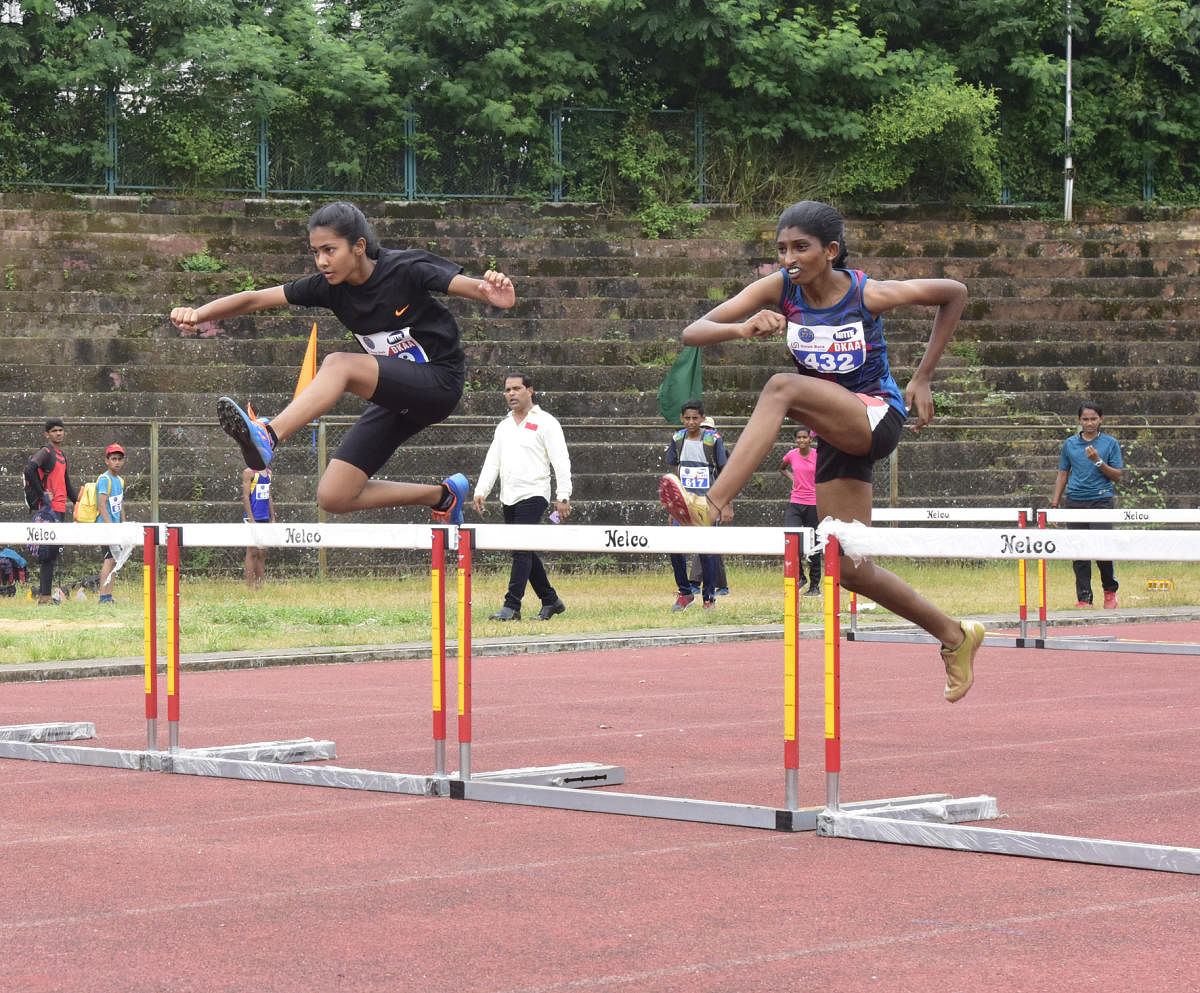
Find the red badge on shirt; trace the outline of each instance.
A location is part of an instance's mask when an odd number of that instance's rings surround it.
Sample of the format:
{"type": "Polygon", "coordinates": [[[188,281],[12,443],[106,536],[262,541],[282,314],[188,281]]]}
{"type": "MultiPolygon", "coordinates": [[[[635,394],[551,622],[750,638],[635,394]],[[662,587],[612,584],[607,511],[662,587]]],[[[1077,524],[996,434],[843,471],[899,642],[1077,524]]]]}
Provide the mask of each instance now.
{"type": "Polygon", "coordinates": [[[538,424],[526,421],[524,424],[525,429],[535,431],[537,430],[537,425],[538,424]]]}

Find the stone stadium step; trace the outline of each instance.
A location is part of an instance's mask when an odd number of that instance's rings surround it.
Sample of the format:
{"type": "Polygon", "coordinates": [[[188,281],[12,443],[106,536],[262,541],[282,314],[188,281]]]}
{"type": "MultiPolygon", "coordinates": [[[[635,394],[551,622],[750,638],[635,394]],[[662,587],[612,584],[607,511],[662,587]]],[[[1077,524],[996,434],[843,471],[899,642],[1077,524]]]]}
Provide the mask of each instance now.
{"type": "MultiPolygon", "coordinates": [[[[1044,220],[1024,208],[982,209],[969,218],[947,219],[930,210],[890,207],[876,218],[847,222],[850,263],[877,278],[961,278],[971,292],[966,315],[933,383],[941,407],[934,426],[903,441],[896,454],[903,503],[995,506],[998,486],[1017,500],[1048,495],[1079,398],[1103,402],[1118,437],[1162,446],[1143,462],[1171,467],[1170,501],[1194,502],[1200,491],[1200,457],[1190,439],[1200,419],[1191,360],[1200,334],[1200,211],[1085,212],[1075,224],[1044,220]]],[[[356,348],[328,312],[280,311],[225,321],[215,335],[182,338],[165,317],[171,306],[199,301],[249,285],[270,286],[311,272],[305,225],[312,200],[278,203],[0,194],[0,247],[6,249],[4,353],[9,367],[0,383],[0,455],[18,463],[41,440],[40,417],[49,411],[67,416],[73,466],[92,460],[114,432],[120,433],[135,466],[148,464],[148,427],[129,420],[158,418],[163,515],[237,516],[240,459],[212,417],[217,394],[250,397],[268,417],[289,401],[310,325],[317,320],[320,354],[356,348]],[[184,273],[180,263],[203,251],[222,264],[217,273],[184,273]]],[[[519,307],[490,315],[469,301],[450,300],[463,330],[470,385],[457,414],[403,446],[383,470],[389,478],[422,478],[455,468],[477,473],[502,408],[497,377],[514,366],[532,371],[542,402],[564,422],[578,475],[579,522],[640,523],[662,519],[653,490],[663,447],[673,428],[657,414],[656,394],[686,324],[757,275],[775,270],[774,220],[716,212],[697,239],[645,240],[635,219],[615,217],[590,205],[385,203],[366,205],[384,245],[432,250],[460,261],[471,275],[498,266],[518,279],[519,307]]],[[[705,397],[728,441],[734,445],[768,375],[790,367],[778,342],[730,342],[704,351],[705,397]]],[[[316,455],[304,430],[278,451],[279,501],[295,519],[312,519],[316,455]]],[[[787,427],[737,504],[739,523],[778,523],[786,488],[772,464],[789,446],[787,427]]],[[[922,307],[890,312],[885,322],[894,370],[903,384],[929,338],[932,316],[922,307]]],[[[364,404],[347,396],[325,428],[330,452],[364,404]]],[[[888,480],[881,466],[875,492],[886,497],[888,480]]],[[[1142,468],[1126,476],[1133,494],[1142,468]]],[[[395,521],[396,513],[355,517],[395,521]]]]}

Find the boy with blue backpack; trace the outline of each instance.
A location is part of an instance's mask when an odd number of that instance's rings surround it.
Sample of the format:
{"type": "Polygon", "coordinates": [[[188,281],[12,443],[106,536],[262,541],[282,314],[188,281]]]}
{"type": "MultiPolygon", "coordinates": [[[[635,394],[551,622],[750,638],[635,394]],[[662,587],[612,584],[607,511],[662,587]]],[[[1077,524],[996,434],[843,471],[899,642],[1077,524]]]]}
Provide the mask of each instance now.
{"type": "MultiPolygon", "coordinates": [[[[664,453],[665,464],[672,470],[673,483],[690,495],[702,498],[726,464],[727,458],[723,440],[715,430],[704,427],[705,408],[699,399],[689,399],[681,407],[682,429],[674,434],[664,453]]],[[[688,575],[686,556],[673,553],[670,557],[678,592],[677,598],[671,609],[676,612],[691,606],[695,598],[688,575]]],[[[716,556],[700,554],[703,608],[715,608],[716,556]]]]}
{"type": "MultiPolygon", "coordinates": [[[[119,472],[124,469],[126,454],[121,444],[114,443],[107,447],[105,453],[106,470],[97,478],[95,486],[96,491],[97,523],[123,523],[123,500],[124,484],[119,472]]],[[[113,604],[112,583],[116,567],[119,547],[104,545],[101,549],[103,561],[100,575],[99,604],[113,604]]]]}

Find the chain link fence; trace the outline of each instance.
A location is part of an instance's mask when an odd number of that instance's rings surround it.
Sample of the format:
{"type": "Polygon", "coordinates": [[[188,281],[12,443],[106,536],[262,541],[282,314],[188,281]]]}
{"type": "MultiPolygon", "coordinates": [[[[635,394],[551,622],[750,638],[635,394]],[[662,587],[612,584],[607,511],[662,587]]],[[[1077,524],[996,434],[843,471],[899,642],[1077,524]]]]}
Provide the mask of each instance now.
{"type": "Polygon", "coordinates": [[[187,191],[267,197],[273,195],[354,195],[393,199],[502,198],[609,200],[629,192],[629,179],[621,179],[621,161],[637,163],[650,149],[658,162],[686,177],[689,197],[704,203],[704,116],[692,111],[664,110],[636,113],[608,108],[572,107],[552,109],[539,133],[516,138],[502,133],[465,129],[432,109],[412,106],[399,119],[374,117],[368,112],[299,118],[284,114],[261,120],[235,110],[221,119],[198,107],[176,106],[166,117],[145,111],[130,94],[96,92],[75,98],[50,120],[22,134],[23,162],[54,164],[6,169],[11,186],[65,188],[116,194],[187,191]]]}

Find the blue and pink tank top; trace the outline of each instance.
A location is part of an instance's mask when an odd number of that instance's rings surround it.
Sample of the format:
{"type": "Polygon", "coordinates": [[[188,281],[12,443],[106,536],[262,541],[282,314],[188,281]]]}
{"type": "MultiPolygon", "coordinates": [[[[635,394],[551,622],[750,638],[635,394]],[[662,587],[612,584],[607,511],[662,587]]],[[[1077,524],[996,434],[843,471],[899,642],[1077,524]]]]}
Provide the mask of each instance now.
{"type": "Polygon", "coordinates": [[[787,321],[787,346],[799,373],[832,380],[852,392],[882,399],[907,418],[903,396],[890,370],[880,316],[870,314],[863,300],[863,288],[869,276],[858,270],[837,270],[849,273],[852,286],[838,303],[828,308],[814,308],[804,301],[800,288],[792,283],[781,269],[783,280],[780,308],[787,321]]]}

